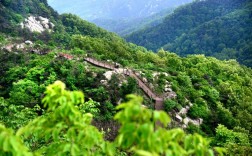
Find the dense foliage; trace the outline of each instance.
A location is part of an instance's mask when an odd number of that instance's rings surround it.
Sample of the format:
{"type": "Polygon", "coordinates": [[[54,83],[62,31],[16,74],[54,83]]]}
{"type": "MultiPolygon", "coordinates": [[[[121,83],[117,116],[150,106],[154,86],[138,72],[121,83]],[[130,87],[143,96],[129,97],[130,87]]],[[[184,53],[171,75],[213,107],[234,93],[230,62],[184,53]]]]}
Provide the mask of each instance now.
{"type": "MultiPolygon", "coordinates": [[[[83,57],[92,56],[99,60],[111,60],[141,73],[153,87],[153,91],[161,95],[164,91],[167,81],[171,85],[171,89],[178,95],[174,98],[165,100],[165,112],[178,111],[187,106],[192,104],[188,114],[191,118],[203,118],[203,123],[199,126],[191,125],[185,130],[192,134],[196,132],[211,138],[211,147],[218,146],[226,148],[230,155],[247,155],[251,153],[252,109],[251,105],[252,97],[252,70],[239,64],[234,60],[222,61],[202,55],[192,55],[182,58],[175,54],[161,49],[155,54],[143,48],[127,42],[113,33],[108,32],[71,14],[64,14],[59,16],[51,17],[51,20],[57,21],[53,32],[33,33],[26,30],[17,30],[18,34],[8,33],[7,29],[0,29],[0,45],[15,44],[29,39],[35,42],[33,46],[20,49],[15,48],[9,52],[0,48],[0,122],[9,128],[0,125],[0,152],[15,152],[18,146],[25,153],[33,152],[54,154],[49,148],[57,148],[64,154],[78,153],[80,148],[90,153],[90,147],[83,147],[82,140],[86,131],[78,138],[80,131],[86,128],[97,134],[96,142],[92,142],[89,146],[95,148],[99,154],[124,151],[136,153],[140,155],[169,153],[170,146],[186,155],[189,149],[194,149],[200,144],[192,144],[188,146],[188,141],[193,142],[201,141],[205,146],[199,149],[208,149],[209,142],[197,134],[187,135],[181,130],[168,131],[163,128],[154,132],[154,123],[156,119],[151,116],[151,111],[140,107],[141,100],[134,98],[128,103],[125,94],[137,93],[145,97],[143,103],[153,109],[153,101],[147,98],[138,87],[135,80],[119,74],[112,75],[110,80],[106,79],[104,75],[107,70],[95,67],[83,61],[83,57]],[[90,125],[90,115],[81,116],[89,112],[94,115],[94,124],[99,121],[110,124],[114,115],[118,113],[115,118],[121,123],[121,130],[108,140],[118,139],[115,146],[103,140],[102,135],[96,128],[90,125]],[[59,95],[61,100],[54,102],[53,94],[49,91],[44,94],[46,87],[57,80],[63,81],[70,90],[78,90],[85,91],[85,103],[83,101],[82,93],[63,91],[58,82],[55,88],[60,88],[63,94],[59,95]],[[62,57],[61,53],[71,54],[73,59],[69,60],[62,57]],[[76,146],[71,146],[69,138],[77,139],[76,146]],[[127,102],[119,107],[123,110],[116,110],[116,106],[120,101],[127,102]],[[42,53],[30,53],[33,48],[42,53]],[[41,132],[41,126],[45,127],[48,131],[41,132]],[[160,146],[151,147],[153,143],[160,146]],[[173,133],[175,138],[168,137],[173,133]],[[10,137],[3,137],[6,133],[10,137]],[[16,134],[23,134],[21,138],[16,134]],[[59,146],[60,141],[65,143],[59,146]],[[73,107],[74,103],[79,105],[73,107]],[[66,151],[62,150],[64,145],[66,151]],[[42,99],[47,99],[42,103],[42,99]],[[52,118],[49,123],[48,118],[52,118]],[[113,150],[117,146],[117,151],[113,150]],[[15,139],[16,143],[12,144],[15,139]]],[[[106,137],[111,131],[103,128],[105,127],[114,128],[116,124],[97,126],[105,131],[106,137]]],[[[167,116],[162,113],[155,116],[162,116],[161,121],[167,122],[167,116]]],[[[3,9],[8,10],[8,6],[3,9]]],[[[11,18],[15,17],[10,14],[11,18]]]]}
{"type": "Polygon", "coordinates": [[[5,32],[15,34],[18,32],[18,24],[26,17],[30,14],[43,16],[44,17],[49,17],[52,19],[57,18],[58,14],[48,5],[46,0],[21,0],[23,1],[17,0],[1,0],[0,3],[0,15],[1,13],[0,20],[0,28],[1,32],[5,32]]]}
{"type": "MultiPolygon", "coordinates": [[[[186,155],[199,155],[197,156],[213,155],[213,150],[209,148],[209,141],[196,134],[192,135],[187,135],[180,129],[167,130],[159,126],[153,127],[158,120],[164,125],[168,125],[169,117],[163,112],[151,111],[141,106],[141,98],[134,96],[129,96],[129,101],[118,106],[117,108],[119,111],[114,117],[121,125],[119,134],[115,141],[111,143],[107,141],[103,140],[103,135],[98,129],[91,125],[92,118],[92,114],[80,111],[79,106],[84,103],[84,96],[81,92],[75,91],[71,92],[65,90],[65,86],[61,81],[56,81],[53,85],[49,85],[46,90],[43,102],[47,109],[47,113],[34,119],[26,125],[19,128],[16,133],[0,124],[0,155],[21,155],[25,156],[36,155],[92,155],[113,155],[124,154],[116,150],[117,148],[140,156],[153,155],[173,155],[177,156],[186,155]]],[[[221,149],[215,148],[218,152],[222,153],[221,149]]]]}
{"type": "Polygon", "coordinates": [[[176,9],[173,14],[167,16],[165,20],[160,24],[152,28],[147,28],[129,35],[126,39],[131,42],[141,45],[149,49],[156,50],[162,47],[166,50],[172,51],[184,56],[188,54],[204,54],[210,56],[214,56],[220,59],[237,59],[239,62],[248,66],[252,66],[251,61],[252,57],[251,46],[251,38],[252,34],[251,29],[252,25],[251,18],[252,7],[251,2],[244,0],[227,0],[223,1],[215,0],[207,0],[205,1],[197,1],[188,5],[176,9]]]}

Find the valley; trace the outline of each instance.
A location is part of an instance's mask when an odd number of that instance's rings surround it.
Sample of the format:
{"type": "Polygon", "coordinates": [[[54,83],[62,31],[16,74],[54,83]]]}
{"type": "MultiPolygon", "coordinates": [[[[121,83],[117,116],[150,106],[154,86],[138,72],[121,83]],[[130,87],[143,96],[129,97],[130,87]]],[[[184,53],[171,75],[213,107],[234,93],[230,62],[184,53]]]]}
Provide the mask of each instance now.
{"type": "MultiPolygon", "coordinates": [[[[252,70],[250,66],[250,20],[251,3],[247,1],[231,0],[227,2],[214,0],[196,1],[180,7],[170,12],[164,12],[161,20],[150,28],[146,27],[125,37],[128,41],[114,33],[99,27],[71,13],[58,14],[45,0],[2,0],[0,6],[0,155],[22,155],[26,156],[37,155],[112,155],[172,155],[176,156],[187,155],[250,155],[252,151],[251,145],[252,117],[252,70]]],[[[100,6],[105,6],[100,0],[100,6]]],[[[155,1],[159,3],[164,1],[155,1]]]]}
{"type": "Polygon", "coordinates": [[[48,3],[56,10],[60,13],[72,13],[78,15],[82,18],[95,24],[105,29],[116,33],[122,36],[129,34],[134,31],[138,30],[147,26],[151,26],[156,25],[161,22],[168,13],[172,12],[172,10],[178,6],[191,2],[192,0],[157,0],[159,1],[153,0],[140,0],[136,1],[128,0],[123,0],[117,1],[111,0],[89,1],[83,1],[77,0],[71,1],[67,0],[63,2],[58,0],[49,0],[48,3]]]}

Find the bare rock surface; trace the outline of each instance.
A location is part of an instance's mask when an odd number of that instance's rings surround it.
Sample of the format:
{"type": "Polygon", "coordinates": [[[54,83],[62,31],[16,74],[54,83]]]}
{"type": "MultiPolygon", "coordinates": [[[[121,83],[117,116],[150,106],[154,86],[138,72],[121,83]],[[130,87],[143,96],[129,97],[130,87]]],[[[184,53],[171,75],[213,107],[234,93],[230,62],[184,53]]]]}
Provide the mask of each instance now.
{"type": "Polygon", "coordinates": [[[114,71],[107,71],[107,72],[103,74],[106,78],[107,80],[111,80],[112,75],[117,73],[114,71]]]}
{"type": "Polygon", "coordinates": [[[30,16],[27,18],[20,24],[22,29],[26,28],[30,30],[32,32],[36,32],[41,33],[46,30],[52,31],[52,30],[54,26],[54,24],[50,22],[50,20],[46,18],[39,16],[40,17],[30,16]]]}

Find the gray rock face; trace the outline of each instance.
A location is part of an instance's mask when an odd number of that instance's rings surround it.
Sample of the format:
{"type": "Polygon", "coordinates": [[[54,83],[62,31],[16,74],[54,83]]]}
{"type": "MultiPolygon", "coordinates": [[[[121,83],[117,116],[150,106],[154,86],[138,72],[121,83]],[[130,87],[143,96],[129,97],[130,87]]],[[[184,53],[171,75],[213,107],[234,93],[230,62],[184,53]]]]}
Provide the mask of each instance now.
{"type": "Polygon", "coordinates": [[[182,124],[182,128],[187,128],[189,124],[190,123],[195,124],[193,125],[199,126],[203,123],[203,119],[201,118],[195,119],[191,119],[191,118],[187,116],[187,114],[189,110],[193,105],[187,98],[186,100],[189,104],[184,108],[183,108],[178,112],[176,112],[175,117],[176,120],[182,124]],[[182,119],[181,115],[182,117],[182,115],[186,117],[182,119]]]}
{"type": "Polygon", "coordinates": [[[32,32],[36,32],[41,33],[46,30],[52,31],[52,30],[54,26],[54,24],[49,21],[49,19],[39,16],[40,17],[30,16],[28,18],[24,20],[25,21],[20,24],[22,29],[26,28],[30,30],[32,32]]]}

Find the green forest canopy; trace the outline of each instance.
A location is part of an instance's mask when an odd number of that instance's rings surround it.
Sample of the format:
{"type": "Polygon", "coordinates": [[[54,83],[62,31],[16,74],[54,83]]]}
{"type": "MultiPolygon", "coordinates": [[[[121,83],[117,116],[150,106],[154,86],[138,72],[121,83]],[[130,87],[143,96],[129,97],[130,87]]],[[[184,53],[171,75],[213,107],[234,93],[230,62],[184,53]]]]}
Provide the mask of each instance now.
{"type": "MultiPolygon", "coordinates": [[[[182,58],[175,54],[161,49],[155,54],[143,48],[127,42],[116,35],[108,32],[71,14],[55,15],[48,15],[56,25],[53,33],[45,32],[40,34],[21,29],[17,27],[18,21],[4,26],[14,31],[4,31],[8,29],[1,29],[0,40],[2,44],[19,42],[29,39],[34,41],[35,46],[41,51],[48,51],[48,55],[41,55],[33,54],[28,50],[15,50],[11,53],[0,49],[0,64],[1,68],[0,73],[0,96],[2,97],[0,101],[0,122],[15,131],[26,125],[31,121],[45,117],[50,114],[45,113],[47,109],[41,101],[45,95],[44,92],[47,85],[54,83],[57,79],[63,81],[70,90],[81,90],[85,92],[85,101],[88,101],[91,106],[86,105],[79,109],[89,108],[92,112],[96,120],[101,120],[104,122],[109,122],[117,112],[115,108],[120,97],[124,99],[126,94],[136,93],[144,95],[136,88],[135,83],[119,85],[120,80],[116,75],[108,83],[106,87],[99,82],[104,79],[103,75],[105,71],[88,65],[79,60],[67,60],[55,56],[60,52],[68,53],[82,58],[87,54],[99,60],[106,60],[110,59],[130,68],[143,71],[149,83],[153,83],[157,92],[163,92],[165,80],[171,82],[172,88],[177,94],[177,98],[173,100],[173,109],[179,109],[188,105],[186,99],[194,104],[189,113],[190,118],[196,118],[200,117],[204,119],[203,124],[199,127],[190,127],[186,130],[192,133],[197,132],[207,137],[212,137],[211,147],[216,146],[226,147],[229,154],[239,154],[248,155],[251,151],[251,118],[252,110],[251,105],[252,83],[251,81],[252,73],[251,69],[241,65],[234,60],[222,61],[202,55],[192,55],[182,58]],[[161,76],[156,80],[154,80],[152,74],[157,71],[169,74],[161,76]]],[[[24,19],[28,14],[22,14],[14,9],[10,9],[6,4],[4,10],[20,15],[24,19]]],[[[35,144],[36,147],[28,147],[33,151],[40,149],[40,145],[50,148],[47,141],[40,144],[35,144]]],[[[7,22],[9,18],[14,18],[13,14],[9,14],[8,18],[2,16],[7,22]]],[[[6,134],[6,130],[2,125],[0,133],[6,134]]],[[[14,6],[18,4],[16,1],[10,1],[14,6]]],[[[7,141],[6,146],[11,143],[7,141]]],[[[18,146],[23,146],[21,142],[18,146]]],[[[21,139],[14,136],[15,139],[21,139]]],[[[7,149],[9,153],[9,145],[7,149]]],[[[13,133],[10,136],[17,134],[13,133]]]]}
{"type": "Polygon", "coordinates": [[[163,23],[151,28],[147,28],[137,32],[135,32],[126,37],[127,41],[143,46],[154,51],[161,48],[170,51],[175,52],[181,56],[185,56],[189,54],[204,54],[208,56],[213,56],[223,60],[226,59],[236,59],[240,63],[251,67],[252,54],[251,49],[251,41],[252,33],[251,29],[252,25],[251,14],[252,3],[247,0],[227,0],[223,1],[215,0],[208,0],[204,1],[195,1],[195,2],[181,7],[175,10],[174,13],[167,16],[163,23]]]}

